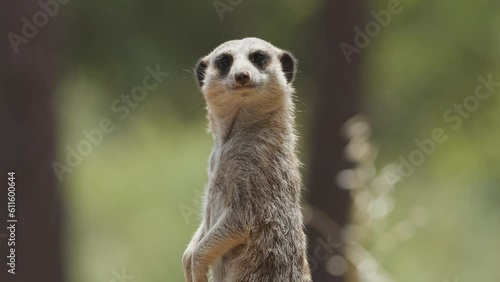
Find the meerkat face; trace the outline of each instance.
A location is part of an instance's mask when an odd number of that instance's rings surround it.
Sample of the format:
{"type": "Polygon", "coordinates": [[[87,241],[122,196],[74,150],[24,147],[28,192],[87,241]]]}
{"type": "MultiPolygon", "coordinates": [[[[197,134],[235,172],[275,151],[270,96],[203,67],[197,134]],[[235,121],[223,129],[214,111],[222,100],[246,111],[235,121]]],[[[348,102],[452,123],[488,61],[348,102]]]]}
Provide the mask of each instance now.
{"type": "Polygon", "coordinates": [[[291,83],[294,79],[296,71],[296,60],[290,52],[282,50],[259,38],[247,38],[225,42],[199,61],[195,68],[196,79],[208,103],[220,103],[263,100],[272,100],[288,94],[292,91],[291,83]]]}

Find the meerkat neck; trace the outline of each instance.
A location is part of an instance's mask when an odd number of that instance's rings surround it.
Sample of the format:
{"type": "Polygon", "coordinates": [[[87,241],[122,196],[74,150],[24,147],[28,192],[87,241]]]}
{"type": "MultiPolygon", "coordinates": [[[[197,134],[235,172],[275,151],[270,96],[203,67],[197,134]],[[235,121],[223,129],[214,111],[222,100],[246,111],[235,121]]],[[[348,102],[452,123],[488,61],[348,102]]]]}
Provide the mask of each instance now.
{"type": "Polygon", "coordinates": [[[209,106],[208,117],[210,122],[209,127],[218,145],[222,145],[232,138],[236,133],[241,134],[245,134],[245,132],[250,132],[255,133],[255,129],[267,129],[271,128],[277,135],[285,137],[293,134],[294,114],[293,104],[290,100],[284,103],[280,103],[275,106],[264,109],[260,107],[253,107],[246,105],[237,105],[223,112],[211,111],[209,106]]]}

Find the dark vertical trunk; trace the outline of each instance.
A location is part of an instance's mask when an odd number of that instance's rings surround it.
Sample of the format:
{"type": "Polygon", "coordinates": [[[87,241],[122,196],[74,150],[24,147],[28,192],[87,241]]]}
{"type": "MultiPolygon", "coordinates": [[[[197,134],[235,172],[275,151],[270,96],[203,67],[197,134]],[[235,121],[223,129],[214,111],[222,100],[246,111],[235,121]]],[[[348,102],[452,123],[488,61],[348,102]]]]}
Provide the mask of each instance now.
{"type": "Polygon", "coordinates": [[[309,174],[307,178],[308,200],[312,217],[308,224],[309,248],[309,255],[313,271],[313,281],[318,282],[332,281],[333,282],[348,281],[347,277],[350,270],[342,271],[341,263],[345,257],[340,232],[348,223],[351,200],[349,191],[341,189],[336,182],[336,176],[338,172],[354,165],[344,158],[344,151],[347,140],[342,136],[341,129],[345,122],[359,112],[358,104],[359,96],[359,54],[354,54],[349,58],[353,60],[349,64],[340,48],[341,41],[352,45],[355,34],[354,27],[362,27],[362,1],[340,0],[338,1],[329,1],[324,12],[322,21],[326,26],[318,42],[314,42],[313,50],[317,50],[320,82],[312,134],[310,166],[308,170],[309,174]],[[326,266],[325,264],[333,255],[335,259],[326,266]],[[332,270],[332,264],[336,264],[332,270]]]}
{"type": "MultiPolygon", "coordinates": [[[[0,46],[0,135],[0,205],[1,224],[0,235],[0,281],[16,282],[39,281],[63,282],[61,238],[61,201],[54,173],[51,168],[51,163],[54,159],[55,138],[54,113],[52,94],[54,77],[55,57],[54,36],[55,18],[48,16],[47,24],[38,28],[37,34],[26,43],[20,43],[17,54],[7,36],[11,32],[24,37],[22,31],[24,17],[33,23],[33,13],[43,11],[36,0],[4,1],[0,12],[2,21],[0,28],[1,41],[0,46]],[[15,171],[16,203],[15,219],[17,219],[16,227],[15,254],[15,276],[7,272],[7,257],[12,246],[7,246],[6,238],[8,171],[15,171]]],[[[39,23],[45,19],[39,18],[39,23]]]]}

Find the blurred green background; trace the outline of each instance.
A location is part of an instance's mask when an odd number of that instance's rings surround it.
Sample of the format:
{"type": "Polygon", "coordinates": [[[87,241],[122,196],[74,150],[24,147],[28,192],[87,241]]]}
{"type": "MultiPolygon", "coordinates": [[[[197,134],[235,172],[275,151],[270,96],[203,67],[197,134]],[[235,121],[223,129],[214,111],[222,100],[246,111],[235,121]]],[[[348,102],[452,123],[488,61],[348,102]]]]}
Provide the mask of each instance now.
{"type": "MultiPolygon", "coordinates": [[[[301,158],[307,169],[309,133],[318,80],[311,47],[318,38],[318,30],[323,23],[325,1],[316,0],[242,1],[220,19],[211,1],[73,1],[64,7],[70,45],[66,53],[58,54],[63,76],[57,89],[57,119],[59,131],[59,160],[67,155],[66,146],[74,148],[85,138],[81,131],[98,128],[101,119],[110,118],[116,127],[71,173],[64,174],[62,184],[66,201],[66,251],[70,282],[107,282],[113,279],[113,270],[121,271],[123,267],[140,282],[183,281],[181,256],[199,221],[200,196],[206,182],[206,165],[213,141],[206,129],[204,101],[195,84],[191,70],[198,59],[226,40],[254,36],[270,41],[277,46],[292,51],[300,61],[300,72],[295,83],[298,99],[298,128],[303,138],[300,144],[301,158]],[[122,120],[112,109],[112,102],[142,83],[147,67],[159,65],[161,70],[171,74],[122,120]]],[[[365,235],[360,242],[396,281],[410,282],[474,281],[500,281],[500,240],[500,173],[500,101],[496,91],[454,131],[443,119],[443,113],[475,92],[479,76],[493,75],[494,81],[500,81],[500,3],[494,0],[452,1],[401,0],[403,9],[360,53],[362,80],[361,107],[372,127],[372,142],[378,149],[377,170],[397,161],[400,154],[406,158],[416,147],[414,140],[429,138],[433,129],[441,127],[449,138],[405,181],[396,184],[390,198],[390,210],[374,222],[363,222],[365,235]],[[418,215],[414,225],[409,226],[405,219],[416,211],[418,215]]],[[[384,9],[389,1],[365,2],[365,23],[373,19],[369,11],[384,9]]]]}

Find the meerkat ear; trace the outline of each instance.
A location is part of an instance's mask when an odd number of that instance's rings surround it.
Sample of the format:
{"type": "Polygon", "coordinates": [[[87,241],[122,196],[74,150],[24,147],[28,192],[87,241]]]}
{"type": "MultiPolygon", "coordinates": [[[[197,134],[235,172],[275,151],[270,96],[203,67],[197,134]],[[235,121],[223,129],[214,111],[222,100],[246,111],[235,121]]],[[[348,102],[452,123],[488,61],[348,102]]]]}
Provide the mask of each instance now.
{"type": "Polygon", "coordinates": [[[296,72],[297,67],[297,61],[293,55],[289,52],[288,51],[284,51],[281,55],[279,59],[282,67],[282,70],[284,73],[288,83],[290,83],[294,80],[296,72]]]}
{"type": "Polygon", "coordinates": [[[208,66],[205,60],[204,59],[200,59],[197,63],[194,69],[195,76],[199,86],[201,87],[204,85],[204,81],[206,72],[206,70],[208,66]]]}

